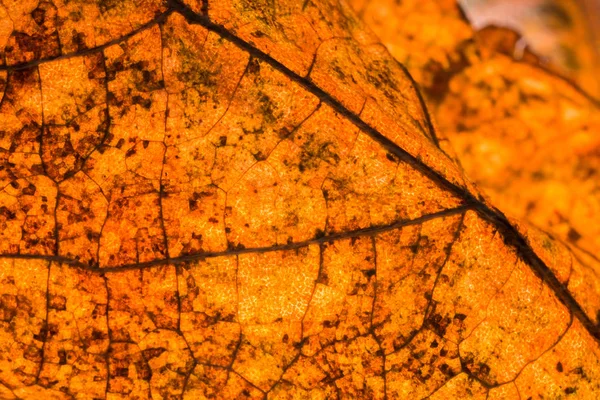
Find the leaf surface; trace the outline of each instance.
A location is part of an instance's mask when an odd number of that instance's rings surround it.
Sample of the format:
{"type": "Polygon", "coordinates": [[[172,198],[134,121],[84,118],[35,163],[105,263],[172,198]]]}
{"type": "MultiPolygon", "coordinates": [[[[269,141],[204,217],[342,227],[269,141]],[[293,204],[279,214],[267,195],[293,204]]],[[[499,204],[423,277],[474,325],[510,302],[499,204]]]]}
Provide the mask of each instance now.
{"type": "MultiPolygon", "coordinates": [[[[598,299],[600,263],[595,254],[600,246],[600,235],[595,224],[588,223],[600,217],[600,202],[597,192],[598,139],[596,134],[598,122],[598,103],[585,92],[549,70],[537,56],[526,50],[517,61],[515,57],[521,41],[518,34],[505,28],[489,27],[472,34],[470,39],[449,48],[446,52],[463,61],[459,69],[453,69],[451,63],[440,73],[446,83],[436,92],[428,90],[428,100],[441,131],[448,136],[457,158],[467,173],[500,209],[551,233],[570,247],[576,261],[571,261],[572,267],[561,270],[549,258],[570,259],[558,254],[569,253],[567,249],[558,251],[549,238],[529,241],[560,277],[566,282],[592,318],[597,314],[600,303],[598,299]]],[[[387,36],[386,42],[402,47],[406,37],[411,37],[410,26],[399,25],[393,36],[390,25],[378,24],[372,13],[364,11],[363,18],[374,25],[376,32],[387,36]]],[[[378,5],[374,2],[361,6],[366,10],[377,10],[388,15],[388,20],[400,20],[412,5],[391,3],[378,5]]],[[[422,6],[424,15],[434,14],[433,21],[440,19],[440,24],[448,30],[461,15],[444,12],[438,3],[429,6],[426,1],[422,6]]],[[[429,74],[428,63],[412,67],[429,74]]],[[[526,236],[529,229],[538,230],[518,223],[526,236]]],[[[425,25],[425,30],[436,29],[437,24],[425,25]]],[[[422,78],[421,83],[427,89],[427,81],[422,78]]]]}
{"type": "MultiPolygon", "coordinates": [[[[346,7],[335,2],[292,2],[211,1],[161,4],[156,18],[120,32],[121,36],[77,52],[21,54],[2,68],[5,78],[0,114],[4,123],[1,212],[0,390],[5,398],[350,398],[493,397],[518,390],[534,394],[571,389],[584,396],[598,391],[599,355],[596,324],[555,271],[566,266],[560,258],[554,267],[534,246],[538,233],[524,234],[479,194],[452,159],[442,151],[413,80],[346,7]],[[559,382],[549,390],[547,379],[559,382]]],[[[120,19],[132,13],[133,4],[121,9],[120,19]]]]}

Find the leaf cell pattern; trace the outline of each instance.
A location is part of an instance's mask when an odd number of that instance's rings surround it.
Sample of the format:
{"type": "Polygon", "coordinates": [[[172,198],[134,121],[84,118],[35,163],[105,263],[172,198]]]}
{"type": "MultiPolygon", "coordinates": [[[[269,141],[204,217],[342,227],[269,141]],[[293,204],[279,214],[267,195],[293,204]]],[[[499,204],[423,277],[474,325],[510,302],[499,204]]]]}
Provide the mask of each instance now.
{"type": "Polygon", "coordinates": [[[545,254],[534,250],[538,234],[523,234],[478,193],[440,146],[414,82],[343,4],[335,2],[250,2],[244,0],[178,3],[97,2],[86,12],[79,2],[44,2],[35,9],[3,7],[13,26],[5,50],[0,111],[3,120],[0,216],[0,395],[4,398],[185,398],[485,398],[561,393],[592,397],[599,391],[600,371],[596,324],[557,274],[545,254]],[[100,15],[104,21],[92,34],[81,19],[100,15]],[[63,28],[70,21],[80,29],[63,28]],[[79,48],[69,45],[78,36],[79,48]]]}

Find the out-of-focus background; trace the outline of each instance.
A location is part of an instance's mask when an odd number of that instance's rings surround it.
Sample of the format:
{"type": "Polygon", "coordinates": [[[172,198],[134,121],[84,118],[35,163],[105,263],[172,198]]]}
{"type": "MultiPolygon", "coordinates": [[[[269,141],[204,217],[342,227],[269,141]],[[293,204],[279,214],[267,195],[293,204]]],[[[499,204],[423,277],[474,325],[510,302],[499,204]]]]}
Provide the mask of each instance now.
{"type": "Polygon", "coordinates": [[[600,0],[461,0],[463,8],[476,29],[491,25],[508,27],[520,33],[531,49],[556,70],[577,83],[586,91],[593,94],[600,92],[600,0]]]}

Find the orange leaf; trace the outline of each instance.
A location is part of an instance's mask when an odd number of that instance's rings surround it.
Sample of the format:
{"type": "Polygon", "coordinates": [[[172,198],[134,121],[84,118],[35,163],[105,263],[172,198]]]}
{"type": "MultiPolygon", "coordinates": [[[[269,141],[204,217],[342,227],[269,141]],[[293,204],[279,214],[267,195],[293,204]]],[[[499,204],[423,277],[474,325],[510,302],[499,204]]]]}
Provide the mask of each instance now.
{"type": "Polygon", "coordinates": [[[0,392],[3,398],[405,398],[457,398],[572,393],[593,398],[600,379],[597,318],[569,290],[561,274],[570,254],[548,253],[538,234],[511,222],[483,198],[441,146],[414,81],[343,4],[333,1],[173,1],[155,6],[156,17],[146,19],[147,3],[102,1],[88,11],[82,3],[19,5],[7,10],[11,27],[3,42],[17,41],[3,67],[0,221],[0,392]],[[88,18],[102,19],[95,43],[85,41],[75,50],[61,44],[89,28],[88,18]]]}

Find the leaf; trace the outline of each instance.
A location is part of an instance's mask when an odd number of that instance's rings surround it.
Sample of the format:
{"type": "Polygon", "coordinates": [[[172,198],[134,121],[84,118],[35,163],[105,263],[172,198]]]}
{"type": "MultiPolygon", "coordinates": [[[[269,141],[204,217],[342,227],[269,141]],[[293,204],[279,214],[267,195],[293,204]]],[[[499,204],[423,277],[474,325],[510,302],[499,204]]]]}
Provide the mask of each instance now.
{"type": "MultiPolygon", "coordinates": [[[[600,231],[590,221],[600,218],[600,200],[598,196],[597,174],[599,141],[595,134],[600,115],[597,102],[579,88],[548,71],[538,57],[526,50],[518,61],[513,58],[519,46],[519,35],[507,29],[488,27],[474,34],[472,40],[459,44],[447,51],[465,63],[458,70],[445,70],[446,89],[436,93],[430,91],[428,98],[442,132],[447,134],[455,152],[466,172],[491,198],[492,202],[506,212],[550,232],[569,246],[570,250],[559,244],[550,245],[550,238],[529,240],[545,258],[545,262],[568,287],[588,314],[597,321],[600,304],[600,260],[594,255],[600,247],[600,231]],[[572,266],[561,269],[562,262],[572,266]],[[558,258],[563,262],[551,261],[558,258]]],[[[410,3],[390,4],[385,9],[391,19],[401,19],[410,3]]],[[[430,6],[426,2],[420,7],[434,15],[442,12],[439,6],[430,6]]],[[[387,39],[401,44],[395,38],[409,35],[407,27],[387,39]]],[[[518,226],[526,236],[531,227],[518,222],[518,226]]],[[[381,32],[389,33],[389,25],[376,25],[381,32]]],[[[362,16],[370,22],[377,22],[368,12],[362,16]]],[[[377,3],[369,4],[372,9],[378,9],[377,3]]],[[[427,71],[426,63],[419,68],[427,71]]]]}
{"type": "Polygon", "coordinates": [[[395,58],[405,65],[423,90],[430,101],[446,93],[448,79],[454,72],[462,69],[467,61],[462,50],[473,38],[474,30],[456,0],[427,1],[413,0],[405,0],[400,2],[393,0],[351,0],[351,5],[360,17],[377,35],[395,58]]]}
{"type": "Polygon", "coordinates": [[[596,134],[600,121],[598,103],[561,78],[526,63],[518,62],[500,53],[493,53],[455,76],[450,82],[450,90],[435,113],[441,129],[446,131],[466,172],[491,198],[492,202],[508,213],[550,232],[570,247],[573,252],[573,265],[565,282],[579,302],[591,316],[598,313],[600,305],[600,260],[594,255],[600,247],[600,231],[590,221],[600,217],[600,198],[598,194],[598,169],[600,143],[596,134]]]}
{"type": "Polygon", "coordinates": [[[391,52],[393,56],[405,65],[423,89],[428,99],[435,102],[446,93],[449,78],[464,68],[475,54],[467,52],[476,32],[492,30],[503,31],[502,35],[491,35],[496,38],[508,39],[508,45],[502,51],[521,60],[535,62],[577,83],[593,96],[598,96],[600,88],[597,65],[599,57],[594,20],[600,10],[586,0],[569,1],[561,0],[464,0],[461,7],[456,0],[430,1],[405,0],[400,2],[393,0],[351,0],[351,4],[358,14],[377,35],[391,52]],[[468,20],[473,21],[473,28],[468,20]]]}
{"type": "MultiPolygon", "coordinates": [[[[543,56],[542,63],[559,74],[571,79],[593,96],[598,97],[600,89],[598,62],[600,56],[597,39],[597,21],[599,9],[596,2],[585,0],[570,1],[566,0],[512,0],[506,1],[487,0],[483,1],[467,1],[466,6],[469,16],[477,28],[489,25],[507,26],[519,32],[536,53],[543,56]]],[[[521,49],[517,48],[515,54],[519,55],[521,49]]]]}
{"type": "MultiPolygon", "coordinates": [[[[453,398],[575,393],[585,399],[598,392],[599,352],[595,322],[554,271],[567,265],[538,243],[543,237],[519,227],[487,202],[442,150],[414,82],[343,4],[325,1],[293,2],[220,1],[179,3],[160,4],[159,15],[116,37],[82,50],[45,54],[36,47],[6,63],[1,111],[3,126],[1,217],[0,390],[4,398],[366,398],[453,398]]],[[[126,19],[135,7],[135,3],[111,9],[117,20],[126,19]]]]}
{"type": "Polygon", "coordinates": [[[600,230],[587,222],[600,213],[600,199],[597,192],[600,140],[596,134],[600,121],[600,112],[597,102],[561,78],[526,63],[518,62],[500,53],[495,53],[476,61],[450,81],[450,90],[435,112],[441,129],[446,131],[468,175],[478,183],[501,209],[552,231],[564,240],[593,252],[600,247],[600,230]]]}

